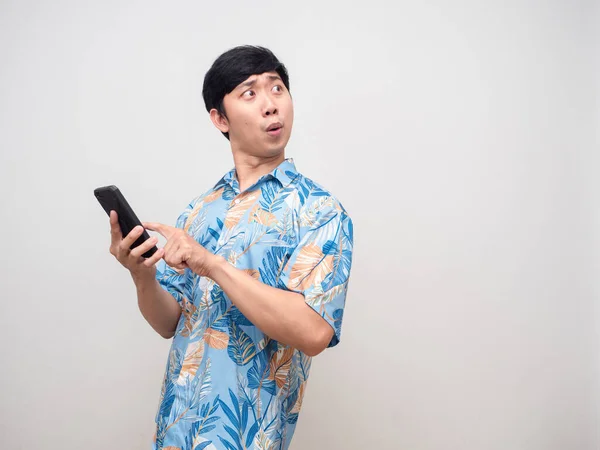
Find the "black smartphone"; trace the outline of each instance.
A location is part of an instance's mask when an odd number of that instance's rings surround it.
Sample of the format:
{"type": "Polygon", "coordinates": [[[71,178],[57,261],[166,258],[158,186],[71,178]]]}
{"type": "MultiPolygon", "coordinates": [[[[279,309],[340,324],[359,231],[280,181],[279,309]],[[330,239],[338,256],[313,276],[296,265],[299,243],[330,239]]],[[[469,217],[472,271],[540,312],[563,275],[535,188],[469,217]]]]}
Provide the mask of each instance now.
{"type": "MultiPolygon", "coordinates": [[[[123,237],[127,236],[133,228],[142,224],[125,198],[116,186],[111,185],[94,189],[94,194],[98,201],[109,216],[111,210],[117,211],[118,219],[123,237]]],[[[133,249],[151,237],[145,229],[143,233],[133,244],[129,249],[133,249]]],[[[148,258],[154,254],[157,250],[155,246],[143,254],[143,258],[148,258]]]]}

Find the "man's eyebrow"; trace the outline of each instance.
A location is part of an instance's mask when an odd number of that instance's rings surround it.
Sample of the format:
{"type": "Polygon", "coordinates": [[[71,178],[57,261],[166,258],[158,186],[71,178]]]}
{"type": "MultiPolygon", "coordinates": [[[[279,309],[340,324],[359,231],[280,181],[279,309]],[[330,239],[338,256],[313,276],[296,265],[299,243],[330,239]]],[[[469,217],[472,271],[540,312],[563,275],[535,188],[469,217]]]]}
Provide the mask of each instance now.
{"type": "Polygon", "coordinates": [[[254,85],[256,81],[256,79],[254,79],[242,83],[237,87],[239,88],[246,87],[250,87],[254,85]]]}
{"type": "MultiPolygon", "coordinates": [[[[256,83],[257,79],[256,78],[242,83],[238,86],[238,90],[240,88],[246,87],[250,87],[254,85],[256,83]]],[[[282,81],[281,77],[277,75],[268,75],[269,80],[273,81],[276,80],[282,81]]]]}

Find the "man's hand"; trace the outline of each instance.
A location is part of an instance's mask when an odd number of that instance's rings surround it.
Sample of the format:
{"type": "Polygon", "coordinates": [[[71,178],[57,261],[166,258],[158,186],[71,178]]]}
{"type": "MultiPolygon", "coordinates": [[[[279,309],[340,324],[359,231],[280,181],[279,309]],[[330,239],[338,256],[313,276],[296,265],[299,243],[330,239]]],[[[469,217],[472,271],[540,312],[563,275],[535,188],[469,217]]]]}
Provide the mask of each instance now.
{"type": "Polygon", "coordinates": [[[110,211],[110,220],[112,240],[109,252],[125,267],[129,269],[137,290],[138,305],[142,314],[155,331],[167,339],[173,337],[182,312],[181,306],[173,296],[161,287],[156,279],[156,269],[154,265],[164,256],[164,249],[160,248],[149,258],[145,259],[141,256],[158,243],[157,237],[152,237],[131,251],[130,246],[141,236],[144,230],[142,226],[135,227],[124,239],[118,221],[118,217],[116,211],[110,211]]]}
{"type": "Polygon", "coordinates": [[[150,238],[140,245],[132,250],[130,250],[131,245],[142,235],[144,228],[140,226],[136,227],[124,238],[123,238],[121,229],[118,222],[118,217],[116,211],[110,211],[111,240],[110,253],[125,267],[134,275],[153,275],[155,272],[154,264],[162,258],[164,250],[160,249],[147,259],[142,258],[142,254],[154,247],[158,241],[155,237],[150,238]]]}
{"type": "Polygon", "coordinates": [[[163,258],[168,265],[179,270],[190,269],[195,273],[201,276],[208,276],[216,262],[217,257],[202,246],[191,236],[184,230],[174,227],[158,223],[144,222],[143,225],[146,229],[157,232],[167,239],[167,242],[163,249],[164,254],[163,258]]]}

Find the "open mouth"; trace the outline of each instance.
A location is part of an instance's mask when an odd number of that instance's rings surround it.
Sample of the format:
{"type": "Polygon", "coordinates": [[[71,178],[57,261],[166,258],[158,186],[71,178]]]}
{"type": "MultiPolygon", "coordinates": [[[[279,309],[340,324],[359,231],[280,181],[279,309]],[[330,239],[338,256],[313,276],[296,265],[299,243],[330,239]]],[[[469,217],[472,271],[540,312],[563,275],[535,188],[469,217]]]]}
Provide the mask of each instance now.
{"type": "Polygon", "coordinates": [[[267,129],[267,133],[271,136],[278,136],[280,133],[281,135],[282,126],[280,123],[270,125],[267,129]]]}

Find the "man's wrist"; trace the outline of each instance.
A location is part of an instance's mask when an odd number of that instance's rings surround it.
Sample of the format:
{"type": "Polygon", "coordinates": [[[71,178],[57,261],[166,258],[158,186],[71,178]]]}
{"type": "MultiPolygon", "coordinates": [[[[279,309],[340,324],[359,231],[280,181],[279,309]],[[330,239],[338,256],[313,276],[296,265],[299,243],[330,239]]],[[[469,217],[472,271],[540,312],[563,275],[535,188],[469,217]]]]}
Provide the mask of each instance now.
{"type": "Polygon", "coordinates": [[[149,268],[151,269],[146,269],[135,271],[130,271],[131,276],[137,288],[140,289],[147,286],[151,284],[155,281],[156,273],[155,268],[149,268]]]}
{"type": "Polygon", "coordinates": [[[215,277],[218,278],[219,273],[221,273],[226,267],[229,264],[226,259],[219,255],[212,255],[210,262],[206,269],[206,276],[216,282],[215,277]]]}

